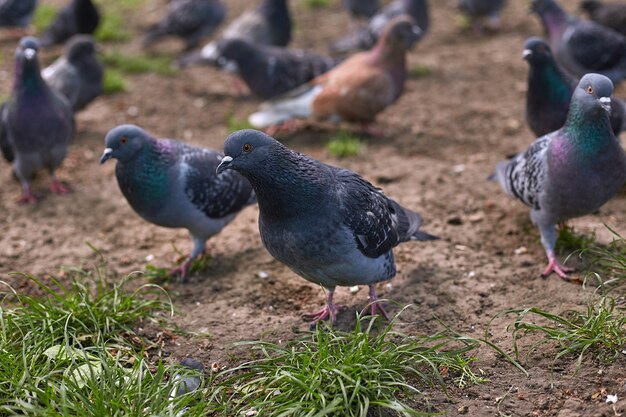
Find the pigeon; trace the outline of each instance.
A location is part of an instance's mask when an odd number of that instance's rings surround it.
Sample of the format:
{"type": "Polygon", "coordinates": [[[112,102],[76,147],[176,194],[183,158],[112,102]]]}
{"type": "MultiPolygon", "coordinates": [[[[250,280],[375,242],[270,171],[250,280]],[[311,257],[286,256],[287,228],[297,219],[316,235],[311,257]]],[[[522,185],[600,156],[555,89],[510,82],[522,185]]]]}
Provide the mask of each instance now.
{"type": "Polygon", "coordinates": [[[482,28],[480,21],[481,18],[486,17],[489,19],[489,25],[491,28],[495,28],[499,27],[499,15],[507,0],[459,0],[458,5],[459,10],[470,18],[474,26],[475,30],[480,31],[482,28]]]}
{"type": "Polygon", "coordinates": [[[395,276],[396,270],[392,248],[402,242],[413,240],[433,240],[438,238],[419,230],[422,222],[420,215],[402,207],[356,173],[325,164],[289,149],[268,135],[259,131],[247,129],[232,133],[224,142],[225,155],[217,169],[218,173],[235,170],[248,179],[257,194],[259,207],[259,228],[262,241],[271,255],[302,277],[327,289],[327,303],[323,309],[305,317],[315,322],[329,318],[334,323],[337,311],[333,301],[335,286],[369,285],[372,315],[380,313],[387,318],[385,310],[378,303],[376,283],[389,280],[395,276]]]}
{"type": "Polygon", "coordinates": [[[186,358],[180,361],[181,368],[185,368],[186,372],[177,373],[174,377],[175,387],[172,393],[171,397],[181,396],[194,391],[200,387],[202,383],[203,377],[206,372],[204,365],[199,361],[193,358],[186,358]]]}
{"type": "Polygon", "coordinates": [[[245,83],[253,94],[265,100],[273,98],[294,89],[333,68],[338,62],[337,60],[307,51],[257,44],[244,39],[233,38],[219,40],[217,44],[219,56],[216,60],[216,65],[228,72],[237,74],[245,83]]]}
{"type": "Polygon", "coordinates": [[[115,171],[119,187],[134,211],[147,221],[164,227],[189,229],[194,245],[193,250],[181,266],[171,270],[170,275],[180,274],[180,281],[186,282],[189,268],[193,260],[205,251],[207,240],[221,231],[245,207],[256,202],[255,194],[247,180],[235,172],[216,175],[216,169],[222,158],[221,154],[212,150],[189,146],[179,141],[170,139],[156,139],[136,125],[120,125],[109,131],[105,138],[105,149],[100,160],[101,164],[112,158],[117,159],[115,171]]]}
{"type": "Polygon", "coordinates": [[[74,35],[65,46],[65,53],[52,64],[41,72],[48,85],[65,96],[69,101],[74,112],[84,108],[103,92],[104,67],[96,55],[96,46],[91,35],[74,35]]]}
{"type": "Polygon", "coordinates": [[[559,6],[555,0],[532,0],[532,11],[539,15],[545,31],[548,36],[550,45],[557,63],[568,72],[577,77],[581,77],[585,74],[591,72],[600,73],[608,77],[615,83],[620,82],[626,75],[626,37],[612,30],[591,21],[579,19],[569,14],[559,6]]]}
{"type": "Polygon", "coordinates": [[[379,0],[342,0],[343,5],[346,10],[350,13],[352,17],[357,18],[361,17],[370,18],[375,15],[378,10],[380,6],[379,0]]]}
{"type": "Polygon", "coordinates": [[[390,22],[385,32],[373,49],[355,54],[331,70],[298,88],[272,101],[266,102],[259,111],[249,117],[250,124],[256,128],[267,128],[282,124],[292,119],[313,117],[319,119],[328,119],[334,121],[342,120],[367,124],[373,121],[377,114],[396,101],[402,95],[406,74],[405,55],[407,50],[421,36],[421,32],[410,17],[404,15],[396,18],[390,22]]]}
{"type": "MultiPolygon", "coordinates": [[[[565,123],[569,109],[571,98],[577,84],[576,80],[564,72],[553,59],[549,45],[539,37],[531,37],[524,44],[523,58],[529,63],[529,69],[526,109],[526,119],[529,126],[537,137],[550,133],[562,127],[565,123]]],[[[618,135],[626,126],[626,106],[622,100],[612,97],[612,101],[610,117],[611,124],[614,134],[618,135]]]]}
{"type": "Polygon", "coordinates": [[[198,46],[203,37],[212,35],[220,24],[224,21],[226,14],[226,10],[224,5],[221,0],[172,0],[168,7],[167,14],[163,20],[149,29],[144,39],[144,47],[148,47],[159,39],[165,36],[176,36],[182,38],[186,45],[186,50],[190,50],[198,46]]]}
{"type": "Polygon", "coordinates": [[[572,218],[595,212],[620,189],[626,180],[626,156],[618,140],[612,132],[608,116],[613,88],[612,81],[603,75],[590,73],[582,77],[573,94],[567,119],[564,126],[558,130],[536,139],[525,152],[519,153],[510,160],[498,163],[494,176],[506,193],[518,199],[531,208],[530,218],[540,231],[542,244],[548,258],[548,265],[541,276],[548,277],[553,271],[565,280],[571,280],[567,274],[573,271],[559,263],[555,257],[556,224],[572,218]]]}
{"type": "Polygon", "coordinates": [[[45,29],[41,37],[41,45],[44,47],[63,43],[74,35],[81,34],[93,34],[96,30],[100,22],[100,15],[98,10],[91,0],[71,0],[71,2],[59,12],[50,26],[45,29]]]}
{"type": "Polygon", "coordinates": [[[27,27],[30,23],[37,4],[37,0],[0,0],[0,27],[27,27]]]}
{"type": "Polygon", "coordinates": [[[411,16],[419,27],[424,36],[429,28],[429,21],[428,0],[396,0],[390,3],[371,18],[366,27],[361,30],[343,37],[333,42],[330,46],[331,52],[344,54],[356,50],[369,50],[375,45],[378,39],[390,22],[395,18],[402,15],[407,15],[411,16]]]}
{"type": "Polygon", "coordinates": [[[581,3],[581,7],[588,15],[592,20],[604,26],[614,30],[626,36],[626,4],[620,3],[606,3],[596,0],[586,0],[581,3]]]}
{"type": "Polygon", "coordinates": [[[224,30],[218,40],[212,41],[205,45],[201,50],[188,53],[177,62],[178,66],[183,67],[200,64],[214,65],[218,55],[217,42],[221,39],[243,38],[257,44],[279,46],[286,46],[291,39],[291,19],[287,0],[264,0],[258,7],[246,11],[240,16],[231,22],[224,30]]]}
{"type": "Polygon", "coordinates": [[[53,193],[66,194],[71,190],[56,178],[55,172],[65,158],[68,145],[74,134],[74,120],[70,105],[64,97],[50,89],[42,78],[38,61],[39,42],[33,37],[23,37],[16,50],[16,69],[12,97],[1,107],[0,120],[0,141],[4,155],[13,165],[14,173],[21,183],[23,192],[19,202],[26,203],[34,203],[36,199],[31,190],[30,179],[43,167],[50,172],[52,180],[50,188],[53,193]]]}

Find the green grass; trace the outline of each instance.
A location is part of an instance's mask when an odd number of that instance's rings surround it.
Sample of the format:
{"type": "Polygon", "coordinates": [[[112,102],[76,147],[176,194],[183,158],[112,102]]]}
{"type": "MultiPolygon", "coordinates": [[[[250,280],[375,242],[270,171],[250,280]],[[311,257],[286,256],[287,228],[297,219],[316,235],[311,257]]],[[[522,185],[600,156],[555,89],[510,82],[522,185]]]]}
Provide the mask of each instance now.
{"type": "Polygon", "coordinates": [[[116,69],[108,68],[104,74],[103,88],[105,94],[113,94],[127,91],[127,86],[126,82],[122,73],[116,69]]]}
{"type": "Polygon", "coordinates": [[[249,123],[247,119],[238,119],[233,113],[227,117],[226,122],[227,127],[229,135],[239,130],[248,129],[253,129],[254,127],[249,123]]]}
{"type": "Polygon", "coordinates": [[[337,133],[326,145],[327,150],[334,156],[340,158],[358,155],[363,150],[363,146],[361,143],[360,137],[349,132],[342,130],[337,133]]]}
{"type": "MultiPolygon", "coordinates": [[[[158,267],[150,263],[145,266],[144,274],[150,279],[158,283],[171,281],[173,277],[170,274],[171,268],[158,267]]],[[[188,275],[190,275],[204,271],[211,265],[213,258],[207,255],[197,257],[192,263],[189,268],[188,275]]],[[[180,264],[187,258],[183,255],[178,263],[180,264]]]]}
{"type": "Polygon", "coordinates": [[[600,292],[606,295],[610,293],[621,294],[626,294],[626,241],[616,232],[609,228],[615,239],[607,246],[594,245],[584,250],[582,254],[587,255],[593,258],[589,269],[600,283],[600,292]]]}
{"type": "Polygon", "coordinates": [[[554,362],[564,357],[571,355],[577,356],[577,369],[579,368],[584,357],[588,354],[603,361],[611,361],[616,359],[626,347],[626,314],[617,307],[613,298],[604,297],[596,302],[589,302],[587,308],[583,311],[569,310],[559,313],[555,313],[536,307],[508,310],[500,315],[516,315],[516,320],[508,327],[513,335],[515,357],[520,357],[519,342],[520,337],[530,334],[535,334],[541,337],[528,349],[527,356],[546,344],[555,343],[557,347],[554,362]]]}
{"type": "Polygon", "coordinates": [[[329,6],[331,1],[327,0],[303,0],[304,5],[309,8],[313,9],[318,8],[325,8],[329,6]]]}
{"type": "Polygon", "coordinates": [[[583,251],[589,249],[594,246],[596,241],[594,232],[590,235],[577,234],[573,227],[568,226],[564,226],[559,228],[557,241],[556,245],[558,249],[567,254],[583,251]]]}
{"type": "Polygon", "coordinates": [[[117,0],[115,1],[102,1],[98,2],[100,7],[102,19],[100,24],[94,36],[97,41],[106,43],[111,42],[125,42],[131,39],[133,33],[129,30],[129,26],[124,16],[132,12],[144,3],[145,0],[117,0]]]}
{"type": "Polygon", "coordinates": [[[212,408],[218,415],[301,416],[365,416],[376,411],[392,410],[403,416],[421,416],[428,412],[428,400],[422,389],[438,387],[445,391],[446,383],[453,383],[461,387],[483,381],[469,367],[475,358],[466,356],[479,346],[479,341],[444,332],[429,336],[410,336],[393,330],[397,317],[380,330],[379,318],[359,317],[353,332],[346,332],[330,328],[323,323],[302,339],[283,343],[251,342],[237,344],[256,352],[257,358],[222,372],[210,388],[212,408]]]}
{"type": "Polygon", "coordinates": [[[409,71],[409,76],[412,78],[421,78],[429,76],[432,72],[431,68],[427,66],[418,64],[417,64],[413,66],[412,66],[409,71]]]}
{"type": "Polygon", "coordinates": [[[88,271],[78,269],[70,270],[63,283],[51,277],[48,285],[30,274],[20,277],[43,296],[22,295],[3,282],[4,289],[0,294],[0,414],[88,416],[86,415],[161,415],[170,407],[178,411],[188,405],[188,395],[170,402],[168,396],[173,386],[171,375],[175,368],[161,364],[149,364],[143,351],[146,342],[135,335],[134,328],[143,320],[153,320],[173,312],[171,303],[163,290],[152,284],[138,285],[132,276],[113,280],[108,278],[103,265],[88,271]]]}
{"type": "Polygon", "coordinates": [[[48,4],[44,4],[40,3],[36,8],[33,17],[32,23],[35,28],[37,33],[39,34],[51,24],[55,17],[58,12],[57,8],[48,4]]]}
{"type": "Polygon", "coordinates": [[[108,68],[113,68],[124,74],[156,73],[162,75],[173,75],[176,71],[171,65],[171,61],[170,57],[164,56],[150,56],[141,54],[125,55],[118,51],[113,51],[102,55],[102,60],[108,68]]]}

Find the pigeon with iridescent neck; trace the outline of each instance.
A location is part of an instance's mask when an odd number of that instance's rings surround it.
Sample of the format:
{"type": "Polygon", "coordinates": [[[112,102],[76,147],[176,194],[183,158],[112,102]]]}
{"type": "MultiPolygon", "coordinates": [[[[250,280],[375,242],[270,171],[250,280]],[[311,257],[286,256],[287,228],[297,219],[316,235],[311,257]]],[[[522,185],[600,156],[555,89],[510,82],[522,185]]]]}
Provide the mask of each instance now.
{"type": "Polygon", "coordinates": [[[163,227],[176,228],[187,228],[194,242],[193,250],[181,266],[170,271],[172,275],[179,274],[182,281],[186,281],[189,268],[193,260],[205,251],[207,240],[221,231],[245,207],[256,202],[256,197],[248,181],[236,172],[229,172],[219,175],[215,171],[222,158],[221,154],[213,150],[195,147],[170,139],[156,139],[136,125],[121,125],[109,131],[105,138],[105,149],[101,159],[101,164],[112,158],[117,160],[115,171],[120,189],[134,211],[147,221],[163,227]]]}
{"type": "Polygon", "coordinates": [[[334,323],[337,311],[333,299],[333,294],[336,286],[368,285],[370,289],[370,313],[388,316],[376,297],[376,283],[392,279],[397,273],[392,249],[400,243],[413,240],[424,241],[438,239],[420,230],[422,219],[418,214],[403,207],[354,172],[325,164],[289,149],[268,135],[256,130],[241,130],[230,135],[224,143],[225,155],[216,172],[237,171],[249,180],[257,195],[259,206],[259,228],[262,240],[269,253],[302,277],[327,289],[327,303],[321,311],[304,316],[314,321],[329,319],[334,323]]]}
{"type": "Polygon", "coordinates": [[[592,21],[580,19],[568,13],[554,0],[532,0],[532,9],[539,17],[546,33],[556,62],[568,72],[577,77],[581,77],[585,74],[590,72],[604,74],[616,84],[626,77],[626,37],[621,34],[596,23],[592,21]]]}
{"type": "Polygon", "coordinates": [[[557,237],[556,225],[569,219],[593,213],[617,193],[626,180],[626,156],[610,125],[609,116],[613,86],[608,78],[599,74],[587,74],[580,81],[574,91],[565,125],[561,129],[536,139],[526,151],[498,164],[494,175],[503,190],[531,208],[530,216],[533,223],[539,228],[542,243],[548,259],[548,265],[542,274],[545,278],[553,272],[566,280],[570,279],[567,273],[573,271],[563,266],[556,258],[555,247],[557,237]]]}
{"type": "Polygon", "coordinates": [[[50,189],[53,193],[60,194],[70,193],[70,189],[56,178],[56,171],[66,157],[68,145],[74,134],[74,120],[70,105],[63,96],[49,88],[41,76],[38,60],[39,43],[34,37],[24,37],[19,43],[16,52],[15,76],[11,98],[1,107],[0,122],[0,142],[5,157],[12,162],[14,173],[21,183],[23,192],[19,202],[33,203],[37,200],[31,190],[30,181],[39,170],[46,169],[52,177],[50,189]]]}
{"type": "MultiPolygon", "coordinates": [[[[549,46],[542,38],[532,37],[527,40],[524,45],[523,57],[529,64],[528,86],[526,101],[526,119],[529,126],[536,136],[542,136],[561,128],[565,123],[570,105],[570,101],[577,84],[576,80],[563,71],[554,60],[549,46]]],[[[623,101],[612,96],[610,119],[613,131],[617,136],[626,126],[626,107],[623,101]]]]}

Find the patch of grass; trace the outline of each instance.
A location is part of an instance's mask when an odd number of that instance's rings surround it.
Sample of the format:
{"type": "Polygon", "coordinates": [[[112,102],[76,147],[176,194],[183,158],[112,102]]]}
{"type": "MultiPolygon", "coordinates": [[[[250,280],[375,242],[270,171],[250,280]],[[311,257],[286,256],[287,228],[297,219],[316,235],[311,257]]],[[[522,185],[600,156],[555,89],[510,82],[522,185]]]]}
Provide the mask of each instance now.
{"type": "Polygon", "coordinates": [[[303,0],[304,5],[309,8],[313,9],[318,8],[325,8],[329,6],[330,2],[329,0],[303,0]]]}
{"type": "Polygon", "coordinates": [[[155,73],[162,75],[173,75],[176,71],[171,65],[169,57],[163,56],[133,55],[124,55],[118,51],[114,51],[109,53],[103,54],[102,59],[104,63],[107,67],[116,69],[125,74],[155,73]]]}
{"type": "Polygon", "coordinates": [[[507,310],[500,315],[516,315],[516,320],[508,327],[513,335],[515,356],[519,357],[518,339],[523,335],[532,334],[540,335],[541,339],[532,345],[528,351],[527,356],[542,346],[548,343],[557,343],[558,350],[554,358],[554,362],[567,355],[577,355],[577,368],[578,370],[585,355],[591,354],[603,361],[610,361],[616,358],[626,346],[626,315],[617,308],[613,298],[604,297],[595,303],[589,302],[585,311],[568,310],[561,313],[550,312],[537,307],[507,310]]]}
{"type": "MultiPolygon", "coordinates": [[[[169,281],[173,278],[170,274],[170,268],[162,268],[149,263],[145,266],[144,275],[156,282],[165,282],[169,281]]],[[[190,265],[188,273],[189,275],[204,271],[211,265],[213,257],[207,255],[197,257],[190,265]]],[[[182,257],[179,263],[183,262],[186,257],[182,257]]]]}
{"type": "Polygon", "coordinates": [[[615,238],[608,246],[604,247],[594,245],[584,250],[582,254],[588,255],[593,258],[589,270],[594,271],[593,274],[600,283],[600,291],[605,294],[613,292],[623,295],[626,294],[626,242],[623,237],[613,230],[609,228],[615,238]]]}
{"type": "Polygon", "coordinates": [[[105,94],[112,94],[127,91],[127,87],[126,82],[122,73],[115,69],[110,68],[106,69],[104,74],[103,89],[105,94]]]}
{"type": "Polygon", "coordinates": [[[0,414],[85,416],[90,415],[163,415],[167,409],[180,410],[189,405],[191,395],[170,400],[169,395],[175,385],[171,374],[177,369],[161,364],[151,365],[143,351],[146,343],[134,333],[134,326],[142,320],[153,320],[165,313],[172,314],[172,305],[164,291],[153,284],[137,285],[132,276],[113,280],[108,279],[104,264],[89,271],[78,269],[70,270],[62,283],[52,277],[48,285],[31,275],[22,275],[42,296],[23,295],[2,282],[5,290],[0,293],[0,414]]]}
{"type": "Polygon", "coordinates": [[[36,8],[33,17],[32,23],[35,28],[37,33],[39,34],[50,25],[58,13],[58,9],[52,5],[39,3],[36,8]]]}
{"type": "Polygon", "coordinates": [[[358,155],[362,151],[363,147],[361,143],[360,137],[349,132],[341,130],[326,145],[327,150],[334,156],[340,158],[358,155]]]}
{"type": "Polygon", "coordinates": [[[122,15],[112,11],[102,14],[101,22],[94,35],[96,41],[105,43],[112,42],[124,42],[131,39],[131,33],[128,28],[128,25],[122,15]]]}
{"type": "Polygon", "coordinates": [[[409,76],[412,78],[421,78],[429,76],[432,72],[431,68],[427,66],[419,64],[415,64],[417,65],[412,66],[409,71],[409,76]]]}
{"type": "Polygon", "coordinates": [[[245,129],[254,129],[254,127],[249,123],[247,119],[241,119],[237,118],[233,113],[227,117],[226,122],[228,130],[228,134],[231,134],[237,131],[245,129]]]}
{"type": "Polygon", "coordinates": [[[589,236],[576,233],[572,226],[564,226],[559,228],[556,246],[562,251],[568,254],[583,251],[589,249],[595,245],[595,233],[593,233],[589,236]]]}
{"type": "Polygon", "coordinates": [[[414,408],[415,402],[428,409],[428,401],[421,388],[438,386],[444,390],[448,381],[462,387],[483,381],[469,367],[475,358],[465,356],[479,346],[479,341],[444,332],[429,336],[409,336],[393,330],[397,316],[381,330],[376,317],[358,317],[354,332],[345,332],[330,328],[325,324],[319,324],[316,329],[302,339],[283,343],[259,342],[238,343],[255,351],[259,357],[220,373],[210,388],[211,394],[210,401],[215,404],[212,410],[220,415],[307,416],[365,416],[376,411],[389,410],[405,416],[421,416],[427,413],[414,408]]]}

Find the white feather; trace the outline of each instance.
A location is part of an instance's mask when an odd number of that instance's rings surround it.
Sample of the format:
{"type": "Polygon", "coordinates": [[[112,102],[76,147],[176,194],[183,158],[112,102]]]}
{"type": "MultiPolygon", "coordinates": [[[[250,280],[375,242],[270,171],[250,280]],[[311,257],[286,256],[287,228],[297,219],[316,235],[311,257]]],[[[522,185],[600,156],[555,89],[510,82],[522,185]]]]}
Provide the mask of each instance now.
{"type": "Polygon", "coordinates": [[[296,118],[306,118],[310,116],[312,103],[315,98],[322,90],[323,86],[315,86],[294,97],[288,97],[264,104],[261,108],[261,110],[250,115],[248,119],[249,123],[257,129],[261,129],[287,121],[296,118]]]}

